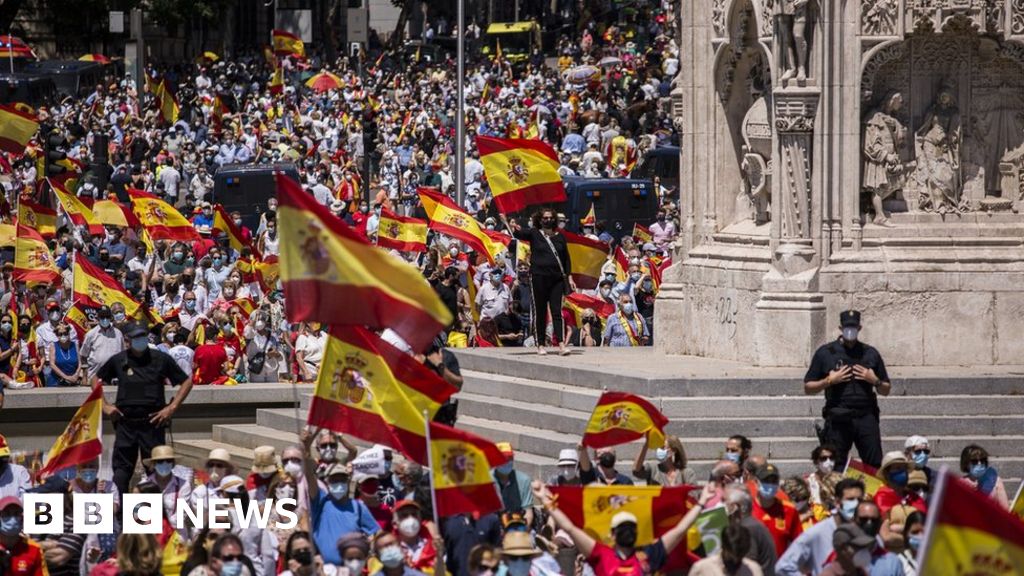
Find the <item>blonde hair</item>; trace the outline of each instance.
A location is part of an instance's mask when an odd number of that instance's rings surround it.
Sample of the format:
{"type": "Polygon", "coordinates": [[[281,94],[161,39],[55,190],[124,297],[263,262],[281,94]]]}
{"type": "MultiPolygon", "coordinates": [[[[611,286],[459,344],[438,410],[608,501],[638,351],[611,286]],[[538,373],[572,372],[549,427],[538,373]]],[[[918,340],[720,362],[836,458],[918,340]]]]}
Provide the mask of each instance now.
{"type": "Polygon", "coordinates": [[[162,552],[154,535],[150,534],[126,534],[121,535],[117,541],[117,565],[120,572],[130,574],[152,574],[160,572],[162,564],[162,552]]]}

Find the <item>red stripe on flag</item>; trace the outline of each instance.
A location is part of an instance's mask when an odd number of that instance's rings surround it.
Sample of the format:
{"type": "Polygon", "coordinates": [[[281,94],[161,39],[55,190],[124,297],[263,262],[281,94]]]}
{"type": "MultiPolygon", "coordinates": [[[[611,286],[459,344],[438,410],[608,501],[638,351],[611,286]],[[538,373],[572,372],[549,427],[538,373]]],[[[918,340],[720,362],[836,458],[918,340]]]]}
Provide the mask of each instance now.
{"type": "Polygon", "coordinates": [[[493,483],[444,488],[435,491],[438,510],[437,511],[438,517],[447,517],[460,514],[478,512],[481,516],[502,509],[503,505],[493,483]]]}
{"type": "Polygon", "coordinates": [[[507,213],[517,212],[530,205],[565,202],[567,198],[562,182],[548,182],[529,186],[513,190],[494,196],[493,201],[500,212],[507,213]]]}
{"type": "Polygon", "coordinates": [[[412,460],[426,464],[426,440],[424,436],[414,434],[408,431],[389,424],[379,415],[351,408],[342,404],[313,395],[307,423],[345,434],[357,435],[360,439],[373,443],[385,444],[402,453],[412,460]]]}
{"type": "Polygon", "coordinates": [[[480,156],[503,152],[527,149],[537,152],[552,160],[556,164],[561,162],[551,146],[540,140],[528,139],[501,139],[484,136],[477,136],[477,145],[480,156]]]}

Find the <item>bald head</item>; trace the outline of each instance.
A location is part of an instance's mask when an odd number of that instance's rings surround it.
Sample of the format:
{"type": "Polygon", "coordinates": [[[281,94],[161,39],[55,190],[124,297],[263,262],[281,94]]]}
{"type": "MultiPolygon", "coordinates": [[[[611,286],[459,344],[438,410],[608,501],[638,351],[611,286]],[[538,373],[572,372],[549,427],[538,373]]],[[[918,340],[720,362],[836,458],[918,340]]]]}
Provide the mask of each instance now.
{"type": "Polygon", "coordinates": [[[744,465],[744,475],[746,479],[749,479],[755,477],[757,470],[767,464],[767,459],[762,455],[754,454],[749,456],[744,465]]]}
{"type": "Polygon", "coordinates": [[[740,470],[737,464],[728,460],[721,460],[713,468],[711,474],[711,480],[717,484],[722,485],[730,483],[740,476],[740,470]]]}

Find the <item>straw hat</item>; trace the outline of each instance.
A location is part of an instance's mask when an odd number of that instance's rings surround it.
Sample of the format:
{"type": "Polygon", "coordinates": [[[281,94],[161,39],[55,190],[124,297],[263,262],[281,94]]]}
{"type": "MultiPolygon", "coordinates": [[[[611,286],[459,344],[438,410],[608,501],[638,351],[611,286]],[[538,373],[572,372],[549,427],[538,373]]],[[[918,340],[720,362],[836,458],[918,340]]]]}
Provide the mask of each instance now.
{"type": "Polygon", "coordinates": [[[257,446],[253,452],[253,457],[252,472],[257,473],[267,473],[277,471],[277,466],[275,450],[274,446],[257,446]]]}
{"type": "Polygon", "coordinates": [[[505,534],[502,545],[502,555],[516,557],[535,557],[540,555],[541,551],[534,547],[533,541],[531,536],[528,532],[522,531],[512,531],[505,534]]]}
{"type": "Polygon", "coordinates": [[[155,461],[168,460],[176,460],[176,455],[172,447],[165,445],[161,445],[153,448],[150,458],[144,459],[143,463],[147,466],[151,466],[155,461]]]}

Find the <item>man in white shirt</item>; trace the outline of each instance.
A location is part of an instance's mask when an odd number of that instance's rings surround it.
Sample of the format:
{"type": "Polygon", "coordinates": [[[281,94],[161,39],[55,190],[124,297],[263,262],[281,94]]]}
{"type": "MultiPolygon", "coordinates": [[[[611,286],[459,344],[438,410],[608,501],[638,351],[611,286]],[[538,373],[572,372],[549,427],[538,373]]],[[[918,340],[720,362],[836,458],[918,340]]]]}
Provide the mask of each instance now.
{"type": "Polygon", "coordinates": [[[487,281],[482,283],[477,292],[476,303],[480,312],[481,317],[492,319],[508,311],[510,296],[508,288],[503,282],[504,272],[500,269],[494,269],[488,275],[487,281]]]}
{"type": "Polygon", "coordinates": [[[125,342],[122,332],[112,324],[112,313],[109,307],[103,305],[97,313],[98,324],[86,333],[80,351],[80,355],[86,366],[89,378],[92,378],[109,358],[125,349],[125,342]]]}

